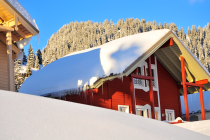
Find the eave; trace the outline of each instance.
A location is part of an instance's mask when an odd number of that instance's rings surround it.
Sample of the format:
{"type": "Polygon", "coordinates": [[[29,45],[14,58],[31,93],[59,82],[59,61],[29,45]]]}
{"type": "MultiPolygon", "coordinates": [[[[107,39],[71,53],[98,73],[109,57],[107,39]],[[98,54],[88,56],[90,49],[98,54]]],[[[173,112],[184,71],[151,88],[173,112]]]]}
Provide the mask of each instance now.
{"type": "MultiPolygon", "coordinates": [[[[136,68],[150,56],[153,54],[156,56],[159,61],[167,70],[174,78],[177,82],[177,84],[181,84],[182,80],[181,73],[181,63],[179,57],[182,56],[185,58],[186,63],[185,68],[186,66],[186,75],[187,81],[191,82],[195,82],[199,80],[205,79],[209,79],[207,80],[210,81],[210,77],[209,73],[204,66],[200,63],[199,62],[190,51],[180,40],[171,30],[156,43],[128,67],[125,69],[123,73],[127,76],[131,74],[136,68]],[[170,38],[173,38],[174,45],[172,46],[161,48],[170,38]]],[[[198,92],[198,89],[194,87],[190,87],[189,89],[188,87],[188,92],[191,93],[198,92]]],[[[206,90],[210,90],[210,83],[204,85],[204,89],[206,90]]]]}

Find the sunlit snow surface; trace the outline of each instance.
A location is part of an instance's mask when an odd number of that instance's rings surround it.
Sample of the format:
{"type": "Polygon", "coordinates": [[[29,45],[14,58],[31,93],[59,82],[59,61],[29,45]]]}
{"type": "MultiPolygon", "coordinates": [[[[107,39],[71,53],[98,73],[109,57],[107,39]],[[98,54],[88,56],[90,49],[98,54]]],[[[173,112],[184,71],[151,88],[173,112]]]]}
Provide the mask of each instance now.
{"type": "Polygon", "coordinates": [[[88,85],[92,77],[101,77],[110,75],[110,73],[118,74],[123,72],[126,68],[143,54],[159,40],[166,34],[171,30],[165,29],[163,30],[159,30],[142,33],[125,37],[112,41],[101,46],[78,52],[73,53],[55,61],[51,63],[42,69],[38,71],[26,80],[21,87],[19,92],[31,94],[36,95],[41,95],[45,94],[59,91],[63,90],[76,89],[78,88],[78,80],[82,80],[81,88],[84,85],[88,85]]]}
{"type": "Polygon", "coordinates": [[[3,140],[68,140],[137,140],[187,140],[185,139],[194,140],[209,140],[210,137],[163,122],[139,116],[116,111],[102,108],[53,99],[19,93],[0,90],[0,139],[3,140]]]}

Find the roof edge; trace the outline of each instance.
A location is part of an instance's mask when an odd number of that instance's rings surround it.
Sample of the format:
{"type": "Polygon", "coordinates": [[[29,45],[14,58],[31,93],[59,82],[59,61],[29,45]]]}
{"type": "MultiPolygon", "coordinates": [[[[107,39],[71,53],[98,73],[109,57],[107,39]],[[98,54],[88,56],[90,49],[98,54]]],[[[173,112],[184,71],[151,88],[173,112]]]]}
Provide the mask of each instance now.
{"type": "Polygon", "coordinates": [[[22,17],[21,18],[25,20],[37,33],[38,34],[39,34],[39,30],[35,27],[33,27],[35,26],[31,24],[19,11],[11,4],[6,0],[3,1],[6,2],[18,15],[22,17]]]}
{"type": "Polygon", "coordinates": [[[126,77],[127,76],[132,72],[133,72],[138,65],[144,61],[158,49],[172,36],[169,36],[173,33],[171,30],[167,33],[160,39],[149,49],[137,59],[129,66],[122,72],[125,73],[126,77]]]}

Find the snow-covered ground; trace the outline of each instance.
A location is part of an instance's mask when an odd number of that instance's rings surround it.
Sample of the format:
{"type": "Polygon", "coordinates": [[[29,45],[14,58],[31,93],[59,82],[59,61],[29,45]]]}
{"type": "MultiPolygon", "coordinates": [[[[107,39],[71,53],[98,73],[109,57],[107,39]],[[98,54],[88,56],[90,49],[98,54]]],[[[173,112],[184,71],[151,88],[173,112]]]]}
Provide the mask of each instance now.
{"type": "Polygon", "coordinates": [[[33,140],[37,139],[42,140],[67,140],[71,139],[82,140],[86,139],[97,140],[135,140],[139,139],[158,140],[169,140],[173,139],[178,140],[184,140],[188,139],[193,140],[209,140],[210,137],[202,134],[198,133],[167,123],[143,117],[107,109],[75,103],[59,100],[24,94],[0,90],[0,138],[4,140],[9,139],[33,140]]]}
{"type": "Polygon", "coordinates": [[[90,78],[108,76],[112,73],[117,74],[123,73],[124,70],[129,66],[150,48],[165,35],[171,30],[165,29],[162,30],[157,30],[133,35],[121,38],[102,45],[101,46],[85,50],[73,53],[55,61],[46,66],[28,78],[24,82],[19,91],[20,92],[35,95],[42,95],[48,93],[55,92],[63,90],[74,89],[78,88],[78,82],[80,83],[80,87],[90,84],[90,78]]]}
{"type": "Polygon", "coordinates": [[[189,122],[177,124],[174,124],[174,125],[187,129],[200,133],[205,135],[210,136],[210,120],[204,120],[206,121],[201,121],[189,122]]]}
{"type": "MultiPolygon", "coordinates": [[[[25,61],[22,65],[21,63],[21,68],[19,72],[20,73],[26,73],[26,71],[27,63],[25,61]]],[[[34,68],[32,68],[32,75],[38,71],[38,69],[34,68]]],[[[43,66],[44,65],[40,65],[40,70],[43,66]]]]}
{"type": "MultiPolygon", "coordinates": [[[[199,93],[193,93],[195,94],[190,94],[189,93],[188,98],[189,112],[191,113],[192,111],[196,112],[200,110],[201,110],[200,101],[200,97],[199,93]]],[[[204,99],[204,103],[205,109],[210,110],[210,91],[206,91],[204,92],[203,93],[204,99]]],[[[181,101],[182,113],[185,114],[185,109],[184,100],[184,96],[180,96],[181,101]]]]}

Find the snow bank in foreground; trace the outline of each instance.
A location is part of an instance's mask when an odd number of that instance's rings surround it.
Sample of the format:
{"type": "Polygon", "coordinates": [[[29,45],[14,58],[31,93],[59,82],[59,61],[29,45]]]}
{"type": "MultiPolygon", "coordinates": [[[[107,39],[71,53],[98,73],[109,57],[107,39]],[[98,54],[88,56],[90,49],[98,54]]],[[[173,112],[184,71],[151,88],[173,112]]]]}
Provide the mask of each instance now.
{"type": "MultiPolygon", "coordinates": [[[[189,94],[188,97],[189,113],[193,112],[191,111],[198,112],[196,111],[201,110],[200,101],[200,97],[199,93],[195,93],[193,94],[189,94]]],[[[203,93],[204,99],[204,103],[205,109],[210,110],[210,91],[206,91],[204,92],[203,93]]],[[[180,96],[181,101],[182,113],[185,114],[185,107],[184,100],[184,96],[180,96]]]]}
{"type": "Polygon", "coordinates": [[[143,54],[159,40],[166,34],[171,30],[165,29],[163,30],[159,30],[142,33],[129,36],[118,39],[102,45],[98,47],[85,50],[78,52],[73,53],[55,61],[38,71],[27,79],[22,85],[19,92],[36,95],[42,95],[44,94],[58,91],[78,88],[78,81],[79,81],[81,87],[85,85],[90,85],[90,79],[94,77],[99,77],[108,76],[112,73],[117,74],[121,73],[137,59],[143,54]]]}
{"type": "Polygon", "coordinates": [[[33,140],[37,139],[48,140],[53,139],[60,140],[67,140],[71,139],[82,140],[86,139],[97,140],[135,140],[144,139],[153,140],[151,139],[160,140],[168,140],[172,139],[179,140],[184,140],[188,139],[193,140],[201,139],[204,140],[209,140],[210,137],[185,129],[166,123],[159,121],[130,114],[120,112],[97,107],[85,105],[53,99],[30,95],[0,90],[0,135],[1,139],[10,139],[33,140]]]}
{"type": "Polygon", "coordinates": [[[180,127],[194,131],[205,135],[210,136],[210,120],[207,120],[203,121],[199,121],[191,122],[176,124],[175,125],[180,127]]]}

